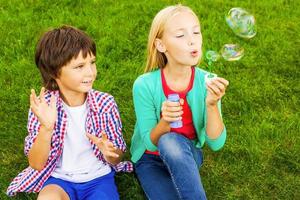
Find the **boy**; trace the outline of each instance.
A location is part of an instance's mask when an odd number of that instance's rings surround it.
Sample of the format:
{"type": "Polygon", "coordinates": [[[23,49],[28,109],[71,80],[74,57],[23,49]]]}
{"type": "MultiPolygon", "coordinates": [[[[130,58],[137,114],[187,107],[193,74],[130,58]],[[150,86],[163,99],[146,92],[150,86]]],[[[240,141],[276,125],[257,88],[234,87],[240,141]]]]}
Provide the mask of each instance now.
{"type": "Polygon", "coordinates": [[[44,86],[37,97],[35,91],[31,90],[30,101],[30,107],[28,125],[28,135],[25,139],[25,155],[28,156],[29,166],[14,179],[7,190],[7,194],[12,196],[19,192],[39,192],[38,200],[49,199],[120,199],[114,180],[114,171],[132,171],[132,164],[128,162],[120,162],[123,154],[127,148],[121,132],[122,127],[118,109],[113,97],[109,94],[93,90],[92,86],[97,74],[95,62],[96,52],[96,46],[92,39],[83,32],[73,27],[63,26],[57,29],[53,29],[44,34],[37,45],[35,58],[36,64],[41,73],[44,86]]]}

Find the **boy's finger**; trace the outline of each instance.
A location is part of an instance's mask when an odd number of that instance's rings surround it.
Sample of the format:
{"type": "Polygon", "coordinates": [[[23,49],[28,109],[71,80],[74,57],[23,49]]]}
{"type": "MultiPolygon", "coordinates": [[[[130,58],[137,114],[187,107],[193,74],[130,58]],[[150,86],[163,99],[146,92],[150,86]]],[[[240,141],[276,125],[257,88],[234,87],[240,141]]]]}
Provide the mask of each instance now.
{"type": "Polygon", "coordinates": [[[39,97],[41,102],[43,102],[41,103],[45,102],[45,98],[44,93],[45,93],[45,89],[43,86],[40,91],[39,97]]]}
{"type": "Polygon", "coordinates": [[[50,107],[52,108],[56,108],[56,100],[54,95],[51,95],[50,102],[50,107]]]}
{"type": "Polygon", "coordinates": [[[97,144],[100,140],[101,139],[89,133],[86,133],[86,135],[92,142],[96,144],[96,142],[97,144]]]}
{"type": "Polygon", "coordinates": [[[38,100],[34,89],[31,89],[31,92],[33,99],[34,102],[37,106],[39,102],[38,100]]]}
{"type": "Polygon", "coordinates": [[[107,134],[103,131],[100,133],[102,134],[101,138],[105,141],[109,139],[108,138],[107,134]]]}
{"type": "Polygon", "coordinates": [[[111,157],[117,158],[120,156],[116,153],[112,152],[108,152],[107,151],[106,156],[111,157]]]}
{"type": "Polygon", "coordinates": [[[34,100],[33,94],[31,92],[30,97],[30,106],[35,106],[36,104],[34,100]]]}

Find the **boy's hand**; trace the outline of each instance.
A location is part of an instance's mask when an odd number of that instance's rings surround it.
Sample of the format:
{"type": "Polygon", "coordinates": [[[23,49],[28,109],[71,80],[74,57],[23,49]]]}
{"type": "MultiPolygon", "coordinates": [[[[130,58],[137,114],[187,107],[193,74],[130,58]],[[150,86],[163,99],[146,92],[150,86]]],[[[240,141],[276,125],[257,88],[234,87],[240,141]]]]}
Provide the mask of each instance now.
{"type": "Polygon", "coordinates": [[[118,150],[108,138],[104,131],[102,131],[102,136],[103,137],[99,138],[91,134],[87,133],[86,134],[89,139],[96,145],[103,155],[106,161],[110,162],[111,160],[115,158],[119,158],[118,150]]]}
{"type": "Polygon", "coordinates": [[[33,113],[37,116],[39,121],[43,127],[49,130],[52,130],[54,127],[55,122],[57,118],[57,114],[55,97],[52,95],[50,100],[50,104],[48,105],[45,100],[44,91],[45,93],[45,88],[43,87],[42,86],[39,97],[37,97],[34,89],[31,90],[30,99],[30,107],[33,113]]]}
{"type": "Polygon", "coordinates": [[[208,91],[207,97],[206,98],[206,102],[207,106],[213,106],[217,105],[217,102],[225,95],[225,91],[229,83],[226,79],[218,77],[215,78],[206,82],[206,87],[208,91]]]}
{"type": "Polygon", "coordinates": [[[162,103],[162,109],[161,107],[162,116],[163,120],[170,123],[171,122],[177,121],[182,119],[182,117],[181,117],[183,113],[182,108],[182,104],[183,106],[184,100],[182,99],[180,99],[180,102],[176,102],[166,101],[162,103]]]}

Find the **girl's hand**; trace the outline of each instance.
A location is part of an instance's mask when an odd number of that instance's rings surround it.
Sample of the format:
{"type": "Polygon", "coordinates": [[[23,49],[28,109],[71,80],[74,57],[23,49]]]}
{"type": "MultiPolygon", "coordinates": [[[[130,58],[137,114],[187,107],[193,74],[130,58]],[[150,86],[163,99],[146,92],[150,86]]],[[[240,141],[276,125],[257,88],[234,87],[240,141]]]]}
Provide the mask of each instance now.
{"type": "Polygon", "coordinates": [[[206,85],[208,92],[206,99],[206,104],[209,106],[213,106],[217,105],[217,102],[225,95],[225,91],[229,83],[226,79],[218,77],[214,78],[213,79],[206,82],[206,85]]]}
{"type": "Polygon", "coordinates": [[[180,102],[176,102],[166,101],[162,103],[162,109],[161,107],[162,115],[162,119],[165,121],[170,123],[171,122],[177,121],[182,119],[182,115],[183,113],[181,104],[182,106],[184,102],[183,99],[180,99],[180,102]]]}
{"type": "Polygon", "coordinates": [[[33,113],[37,116],[39,121],[43,127],[49,130],[52,130],[54,127],[55,122],[57,118],[57,114],[55,97],[52,95],[50,100],[50,104],[49,105],[46,103],[44,94],[45,92],[45,88],[43,87],[42,86],[39,97],[37,97],[34,89],[31,90],[30,99],[30,107],[33,113]]]}
{"type": "Polygon", "coordinates": [[[118,150],[108,138],[105,132],[103,130],[102,132],[102,136],[103,137],[99,138],[91,134],[87,133],[86,134],[87,137],[96,145],[103,155],[106,161],[112,160],[110,159],[113,158],[117,158],[119,157],[118,150]]]}

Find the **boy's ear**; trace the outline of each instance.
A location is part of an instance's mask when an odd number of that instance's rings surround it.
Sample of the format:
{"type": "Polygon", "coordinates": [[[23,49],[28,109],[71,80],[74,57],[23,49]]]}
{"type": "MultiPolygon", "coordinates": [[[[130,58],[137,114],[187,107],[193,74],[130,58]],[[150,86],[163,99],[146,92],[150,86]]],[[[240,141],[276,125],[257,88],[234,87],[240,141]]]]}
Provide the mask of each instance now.
{"type": "Polygon", "coordinates": [[[166,48],[161,39],[156,38],[155,41],[155,46],[158,51],[162,53],[165,53],[166,52],[166,48]]]}

